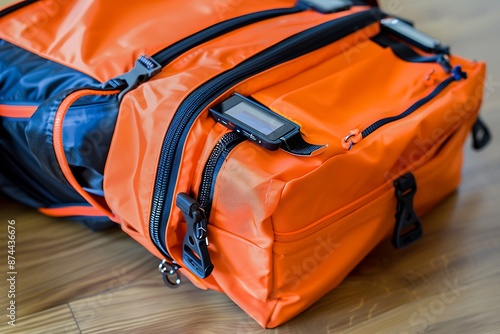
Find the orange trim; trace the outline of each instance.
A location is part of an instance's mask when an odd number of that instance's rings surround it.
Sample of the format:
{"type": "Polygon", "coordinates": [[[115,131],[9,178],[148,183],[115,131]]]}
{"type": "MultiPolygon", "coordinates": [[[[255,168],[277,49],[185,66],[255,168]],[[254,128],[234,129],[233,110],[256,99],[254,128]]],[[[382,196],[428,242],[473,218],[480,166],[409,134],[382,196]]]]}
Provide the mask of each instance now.
{"type": "Polygon", "coordinates": [[[61,170],[69,183],[88,203],[101,212],[101,215],[108,216],[112,221],[117,221],[118,219],[111,211],[103,198],[89,193],[84,190],[75,178],[70,168],[64,151],[63,140],[63,123],[68,110],[72,104],[82,97],[88,95],[105,96],[119,93],[119,90],[109,91],[81,90],[73,93],[66,97],[60,105],[55,115],[53,129],[53,145],[56,157],[61,170]]]}
{"type": "Polygon", "coordinates": [[[85,206],[68,206],[70,207],[48,208],[39,208],[38,211],[43,214],[48,216],[55,217],[62,217],[81,216],[98,217],[103,216],[103,212],[93,207],[85,206]]]}
{"type": "Polygon", "coordinates": [[[0,116],[2,117],[17,118],[30,118],[36,110],[38,106],[21,106],[5,105],[1,105],[0,103],[0,116]]]}

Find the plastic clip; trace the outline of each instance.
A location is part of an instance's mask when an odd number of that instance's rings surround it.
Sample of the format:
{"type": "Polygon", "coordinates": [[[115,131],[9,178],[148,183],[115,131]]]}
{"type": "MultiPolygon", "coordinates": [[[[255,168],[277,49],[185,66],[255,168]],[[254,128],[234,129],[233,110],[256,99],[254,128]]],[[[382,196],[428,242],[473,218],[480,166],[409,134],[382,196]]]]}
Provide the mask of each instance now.
{"type": "Polygon", "coordinates": [[[147,81],[156,75],[162,70],[162,66],[150,56],[146,56],[142,55],[136,60],[134,68],[128,72],[112,79],[107,82],[104,86],[106,87],[121,88],[122,90],[119,95],[119,100],[121,100],[125,94],[139,86],[141,84],[147,81]]]}
{"type": "Polygon", "coordinates": [[[183,260],[185,267],[202,279],[207,278],[211,273],[214,267],[211,261],[208,251],[207,222],[204,211],[197,202],[185,193],[180,193],[177,197],[177,207],[183,212],[187,225],[187,231],[184,239],[182,248],[183,260]]]}
{"type": "Polygon", "coordinates": [[[480,117],[478,117],[472,129],[473,147],[476,150],[480,150],[484,148],[491,140],[491,134],[488,128],[485,123],[484,123],[480,117]]]}
{"type": "Polygon", "coordinates": [[[393,235],[392,242],[395,248],[401,249],[419,240],[423,235],[423,231],[421,223],[417,215],[414,210],[413,204],[414,196],[417,190],[416,180],[412,172],[404,175],[395,181],[394,184],[396,192],[395,193],[397,200],[396,224],[393,235]]]}

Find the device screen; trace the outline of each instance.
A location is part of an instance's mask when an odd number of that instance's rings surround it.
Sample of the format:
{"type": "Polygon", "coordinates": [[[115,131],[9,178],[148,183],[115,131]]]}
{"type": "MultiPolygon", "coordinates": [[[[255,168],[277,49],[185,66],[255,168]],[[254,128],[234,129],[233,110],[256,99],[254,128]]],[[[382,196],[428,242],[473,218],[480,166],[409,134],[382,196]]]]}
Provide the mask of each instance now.
{"type": "Polygon", "coordinates": [[[244,102],[240,102],[233,107],[225,111],[226,114],[240,121],[257,130],[263,134],[268,135],[275,131],[284,125],[284,123],[278,119],[272,117],[266,114],[262,111],[255,107],[249,104],[244,102]]]}

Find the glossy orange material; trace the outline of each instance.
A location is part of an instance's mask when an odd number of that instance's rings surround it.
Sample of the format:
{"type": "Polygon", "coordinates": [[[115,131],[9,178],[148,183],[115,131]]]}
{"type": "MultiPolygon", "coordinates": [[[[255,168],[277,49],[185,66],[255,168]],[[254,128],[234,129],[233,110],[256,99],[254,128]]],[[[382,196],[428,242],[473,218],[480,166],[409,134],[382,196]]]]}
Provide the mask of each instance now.
{"type": "Polygon", "coordinates": [[[135,0],[103,1],[42,0],[17,11],[0,21],[0,38],[39,55],[83,72],[103,82],[130,70],[139,56],[145,54],[151,55],[172,44],[213,24],[252,12],[268,9],[294,6],[295,0],[238,1],[210,1],[188,0],[178,1],[148,0],[147,3],[135,0]]]}
{"type": "Polygon", "coordinates": [[[30,118],[36,110],[38,106],[23,106],[5,105],[1,105],[0,103],[0,117],[17,118],[30,118]]]}
{"type": "MultiPolygon", "coordinates": [[[[383,48],[370,39],[380,32],[379,23],[353,28],[352,34],[332,44],[258,74],[234,86],[210,104],[215,105],[235,92],[251,97],[299,125],[306,142],[327,144],[326,151],[312,157],[298,157],[281,150],[271,152],[246,140],[231,151],[217,176],[208,228],[210,256],[215,268],[211,276],[203,280],[182,268],[182,273],[198,287],[224,292],[261,325],[270,328],[278,326],[304,310],[341,282],[350,271],[380,242],[391,235],[395,222],[396,200],[393,181],[409,171],[414,174],[419,185],[414,204],[419,214],[424,214],[459,186],[463,144],[479,112],[485,75],[485,64],[451,56],[451,65],[461,65],[469,78],[451,84],[434,99],[409,116],[382,127],[363,139],[360,132],[378,119],[398,115],[431,92],[449,76],[438,63],[410,63],[396,57],[390,48],[383,48]]],[[[151,241],[149,225],[152,199],[163,140],[176,111],[184,99],[200,85],[270,47],[298,33],[327,21],[367,9],[362,6],[347,11],[325,15],[309,10],[252,24],[205,43],[187,52],[167,66],[157,76],[127,94],[122,101],[104,175],[105,200],[85,192],[72,175],[62,146],[65,113],[72,104],[84,95],[118,93],[82,90],[68,96],[57,109],[54,126],[54,149],[60,166],[69,183],[95,208],[119,223],[125,231],[160,259],[164,258],[151,241]]],[[[110,1],[73,1],[53,0],[26,7],[0,22],[0,37],[40,55],[105,81],[130,69],[138,56],[155,52],[215,23],[259,10],[294,6],[295,0],[249,1],[226,2],[193,0],[175,1],[121,1],[119,5],[110,1]]],[[[228,130],[211,118],[207,109],[195,120],[182,149],[182,158],[174,193],[185,193],[197,196],[204,166],[215,145],[228,130]]],[[[182,242],[186,229],[183,216],[174,203],[166,203],[171,206],[165,238],[170,256],[183,267],[182,242]]]]}
{"type": "Polygon", "coordinates": [[[38,211],[48,216],[57,217],[66,217],[79,216],[98,217],[103,215],[101,210],[97,209],[93,207],[79,206],[70,206],[72,207],[49,208],[40,208],[38,211]]]}

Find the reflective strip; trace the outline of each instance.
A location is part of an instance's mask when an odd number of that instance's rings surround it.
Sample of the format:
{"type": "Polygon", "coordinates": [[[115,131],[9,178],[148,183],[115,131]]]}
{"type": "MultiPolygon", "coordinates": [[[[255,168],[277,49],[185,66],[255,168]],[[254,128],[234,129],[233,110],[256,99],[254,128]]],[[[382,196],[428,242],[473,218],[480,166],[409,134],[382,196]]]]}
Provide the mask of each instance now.
{"type": "Polygon", "coordinates": [[[36,106],[24,106],[4,105],[0,104],[0,117],[17,118],[30,118],[34,113],[38,107],[36,106]]]}
{"type": "Polygon", "coordinates": [[[67,206],[69,207],[47,208],[39,208],[38,211],[45,215],[53,217],[70,217],[79,216],[98,217],[102,217],[103,215],[102,211],[93,207],[87,206],[67,206]]]}

